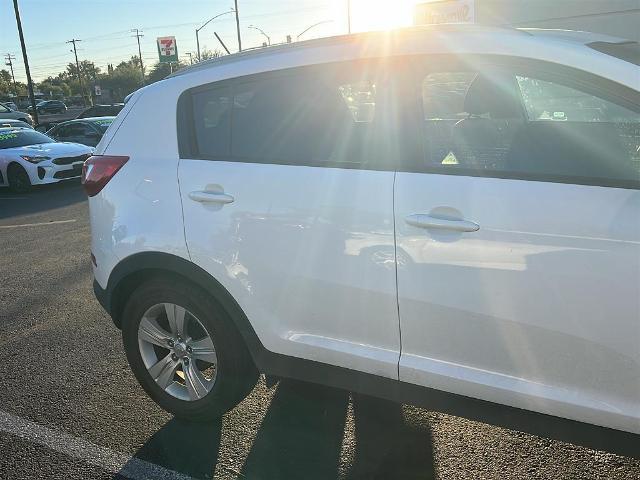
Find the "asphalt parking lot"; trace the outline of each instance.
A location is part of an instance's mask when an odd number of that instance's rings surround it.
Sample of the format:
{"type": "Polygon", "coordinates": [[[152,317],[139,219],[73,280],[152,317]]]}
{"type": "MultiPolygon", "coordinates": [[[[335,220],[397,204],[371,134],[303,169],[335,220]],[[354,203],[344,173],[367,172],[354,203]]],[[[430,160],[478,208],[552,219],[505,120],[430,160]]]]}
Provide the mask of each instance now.
{"type": "Polygon", "coordinates": [[[87,202],[78,183],[49,186],[21,196],[0,189],[0,430],[0,479],[166,478],[341,479],[640,479],[640,461],[490,426],[416,408],[349,394],[343,391],[296,382],[281,382],[270,390],[261,382],[246,400],[217,423],[191,424],[178,421],[158,408],[138,386],[127,366],[119,334],[92,295],[87,202]]]}

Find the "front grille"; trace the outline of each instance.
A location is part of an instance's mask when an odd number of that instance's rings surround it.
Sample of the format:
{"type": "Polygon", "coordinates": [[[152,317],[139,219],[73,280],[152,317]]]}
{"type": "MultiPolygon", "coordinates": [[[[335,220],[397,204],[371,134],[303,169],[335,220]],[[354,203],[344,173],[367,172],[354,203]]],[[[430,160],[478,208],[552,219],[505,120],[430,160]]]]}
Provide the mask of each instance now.
{"type": "Polygon", "coordinates": [[[61,158],[54,159],[52,163],[58,165],[68,165],[77,162],[83,162],[91,156],[89,154],[85,154],[83,155],[71,157],[59,157],[61,158]]]}
{"type": "Polygon", "coordinates": [[[53,178],[58,179],[65,179],[70,178],[77,177],[81,176],[82,170],[82,166],[77,166],[72,169],[63,171],[57,172],[54,174],[53,178]]]}

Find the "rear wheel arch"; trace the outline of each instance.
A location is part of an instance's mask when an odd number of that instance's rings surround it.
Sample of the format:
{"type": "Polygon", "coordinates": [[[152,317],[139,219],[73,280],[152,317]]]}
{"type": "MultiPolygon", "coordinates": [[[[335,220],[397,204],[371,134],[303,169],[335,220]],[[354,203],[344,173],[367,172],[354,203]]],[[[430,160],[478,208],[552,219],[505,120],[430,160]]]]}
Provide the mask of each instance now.
{"type": "Polygon", "coordinates": [[[117,327],[121,328],[123,310],[129,297],[134,290],[148,280],[159,277],[170,277],[201,289],[207,294],[228,313],[236,329],[242,338],[256,366],[260,368],[260,361],[266,351],[259,339],[245,313],[225,287],[206,271],[189,261],[174,255],[158,252],[145,252],[133,255],[123,260],[114,268],[109,277],[107,289],[109,296],[108,308],[117,327]]]}

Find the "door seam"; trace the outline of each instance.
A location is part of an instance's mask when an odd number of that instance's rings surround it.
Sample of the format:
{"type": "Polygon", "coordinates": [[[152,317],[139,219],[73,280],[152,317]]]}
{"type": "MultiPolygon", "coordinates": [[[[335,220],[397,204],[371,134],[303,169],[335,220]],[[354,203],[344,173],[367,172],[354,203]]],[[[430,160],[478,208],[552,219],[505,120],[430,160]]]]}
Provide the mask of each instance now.
{"type": "Polygon", "coordinates": [[[183,159],[179,158],[178,159],[176,170],[176,176],[178,191],[179,198],[181,210],[181,215],[183,235],[184,243],[187,255],[189,260],[193,261],[191,256],[187,239],[186,230],[186,225],[184,211],[184,205],[183,198],[181,190],[180,177],[179,173],[180,169],[180,164],[183,159]]]}
{"type": "Polygon", "coordinates": [[[397,314],[399,341],[399,353],[397,363],[397,380],[400,381],[400,361],[402,353],[402,336],[400,314],[398,279],[398,266],[397,243],[396,218],[396,213],[395,200],[396,196],[395,192],[396,184],[397,171],[394,171],[392,191],[392,218],[393,222],[394,256],[395,287],[397,314]]]}

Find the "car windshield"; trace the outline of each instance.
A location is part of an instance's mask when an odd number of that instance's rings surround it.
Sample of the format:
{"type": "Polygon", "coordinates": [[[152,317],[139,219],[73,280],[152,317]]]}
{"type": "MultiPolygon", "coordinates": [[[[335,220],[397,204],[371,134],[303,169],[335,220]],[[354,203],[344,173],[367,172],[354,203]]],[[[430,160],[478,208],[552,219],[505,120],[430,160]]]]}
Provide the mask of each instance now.
{"type": "Polygon", "coordinates": [[[55,141],[49,137],[41,133],[34,130],[26,130],[17,129],[13,130],[0,130],[0,150],[39,144],[54,143],[55,141]]]}
{"type": "Polygon", "coordinates": [[[101,133],[104,133],[113,122],[113,118],[106,118],[104,119],[96,120],[92,122],[94,126],[95,126],[99,129],[101,133]]]}

